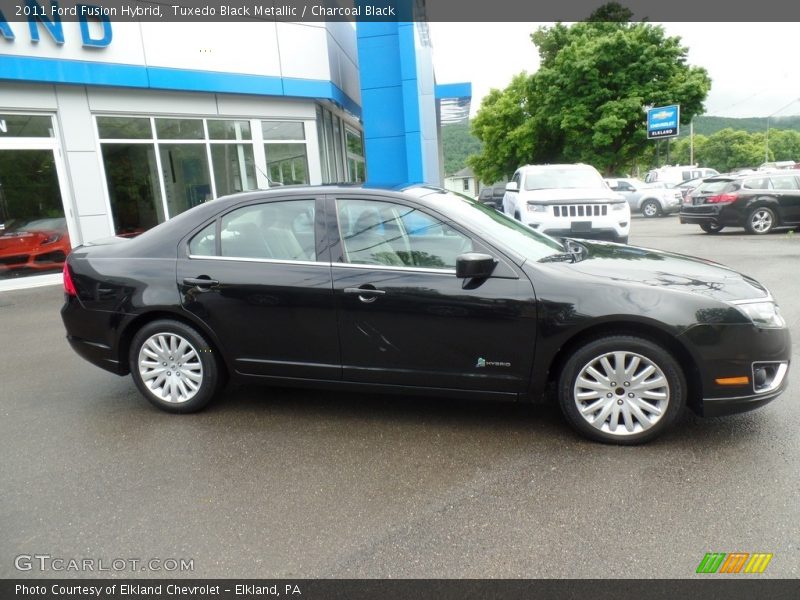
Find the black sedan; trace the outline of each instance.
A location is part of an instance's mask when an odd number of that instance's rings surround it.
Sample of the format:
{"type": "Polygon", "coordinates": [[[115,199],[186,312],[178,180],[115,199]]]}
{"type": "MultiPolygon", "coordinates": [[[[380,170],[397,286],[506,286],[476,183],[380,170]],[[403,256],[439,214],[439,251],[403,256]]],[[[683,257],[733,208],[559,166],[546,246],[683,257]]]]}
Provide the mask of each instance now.
{"type": "Polygon", "coordinates": [[[777,227],[800,224],[800,177],[788,171],[756,172],[743,175],[717,176],[705,179],[699,186],[686,195],[680,213],[680,223],[698,225],[707,233],[717,233],[727,226],[743,227],[751,234],[767,234],[777,227]]]}
{"type": "Polygon", "coordinates": [[[703,415],[720,415],[757,408],[784,391],[791,352],[788,330],[770,293],[754,280],[715,263],[664,252],[616,244],[549,238],[482,204],[436,188],[420,186],[397,190],[326,186],[287,188],[229,196],[198,206],[133,239],[114,238],[74,249],[64,266],[65,300],[62,315],[70,344],[84,359],[119,375],[131,374],[141,393],[157,407],[173,412],[191,412],[205,407],[228,379],[357,391],[456,396],[497,400],[543,401],[555,396],[568,422],[586,436],[599,441],[627,444],[649,441],[671,425],[686,406],[703,415]]]}

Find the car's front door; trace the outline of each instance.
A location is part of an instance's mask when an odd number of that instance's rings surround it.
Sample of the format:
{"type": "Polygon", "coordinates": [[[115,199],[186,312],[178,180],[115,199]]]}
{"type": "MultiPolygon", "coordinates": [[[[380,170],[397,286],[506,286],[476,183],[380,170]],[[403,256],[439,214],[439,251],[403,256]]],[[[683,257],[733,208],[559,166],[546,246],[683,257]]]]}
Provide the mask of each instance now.
{"type": "Polygon", "coordinates": [[[328,250],[325,245],[323,199],[308,198],[279,199],[248,204],[226,213],[193,235],[179,253],[177,276],[183,307],[208,325],[240,374],[292,378],[340,379],[341,366],[328,250]]]}
{"type": "Polygon", "coordinates": [[[338,244],[332,246],[332,274],[338,314],[344,381],[503,392],[523,392],[527,387],[533,359],[536,329],[534,290],[529,280],[506,259],[463,230],[442,221],[436,213],[423,210],[412,202],[376,198],[350,197],[329,198],[328,213],[338,216],[334,225],[340,232],[338,244]],[[467,252],[491,253],[498,261],[493,277],[480,280],[458,279],[455,273],[456,257],[467,252]]]}

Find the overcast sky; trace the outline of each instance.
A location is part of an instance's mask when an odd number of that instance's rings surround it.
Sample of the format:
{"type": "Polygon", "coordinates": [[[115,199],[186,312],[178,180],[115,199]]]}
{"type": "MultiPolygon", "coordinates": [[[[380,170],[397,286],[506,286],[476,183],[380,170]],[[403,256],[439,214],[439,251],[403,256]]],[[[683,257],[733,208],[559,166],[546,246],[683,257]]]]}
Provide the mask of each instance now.
{"type": "MultiPolygon", "coordinates": [[[[800,26],[796,23],[663,23],[667,35],[678,35],[689,49],[689,64],[706,67],[712,80],[712,87],[705,104],[707,115],[734,117],[800,115],[800,80],[796,56],[800,26]]],[[[473,85],[472,116],[477,112],[481,100],[491,88],[504,88],[514,75],[524,70],[534,72],[538,66],[538,52],[528,36],[538,27],[547,23],[433,23],[429,24],[433,44],[434,66],[438,83],[469,81],[473,85]]]]}

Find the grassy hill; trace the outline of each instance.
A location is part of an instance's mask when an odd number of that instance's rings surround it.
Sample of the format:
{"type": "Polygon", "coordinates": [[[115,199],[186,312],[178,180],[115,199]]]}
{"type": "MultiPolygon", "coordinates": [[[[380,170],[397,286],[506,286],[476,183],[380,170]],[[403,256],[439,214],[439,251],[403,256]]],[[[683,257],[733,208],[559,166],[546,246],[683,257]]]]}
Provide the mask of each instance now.
{"type": "Polygon", "coordinates": [[[456,124],[446,125],[442,127],[442,141],[444,161],[444,167],[445,175],[450,175],[460,170],[466,166],[466,159],[469,155],[480,153],[482,148],[482,143],[470,133],[470,126],[468,122],[461,124],[456,124]]]}

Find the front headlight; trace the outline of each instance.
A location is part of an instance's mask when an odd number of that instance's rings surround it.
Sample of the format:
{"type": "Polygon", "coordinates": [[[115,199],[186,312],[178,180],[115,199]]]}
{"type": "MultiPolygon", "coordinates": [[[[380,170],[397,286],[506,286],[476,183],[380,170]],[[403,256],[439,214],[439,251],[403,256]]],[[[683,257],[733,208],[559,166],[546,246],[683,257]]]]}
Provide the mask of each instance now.
{"type": "Polygon", "coordinates": [[[532,203],[534,202],[528,202],[527,207],[529,212],[547,212],[547,205],[532,203]]]}
{"type": "Polygon", "coordinates": [[[621,202],[619,203],[615,203],[611,204],[611,210],[614,211],[619,211],[623,210],[627,207],[627,203],[625,202],[621,202]]]}
{"type": "Polygon", "coordinates": [[[785,321],[781,314],[778,305],[771,301],[766,301],[762,302],[754,302],[735,304],[745,315],[747,315],[756,326],[764,328],[782,328],[786,326],[785,321]]]}

